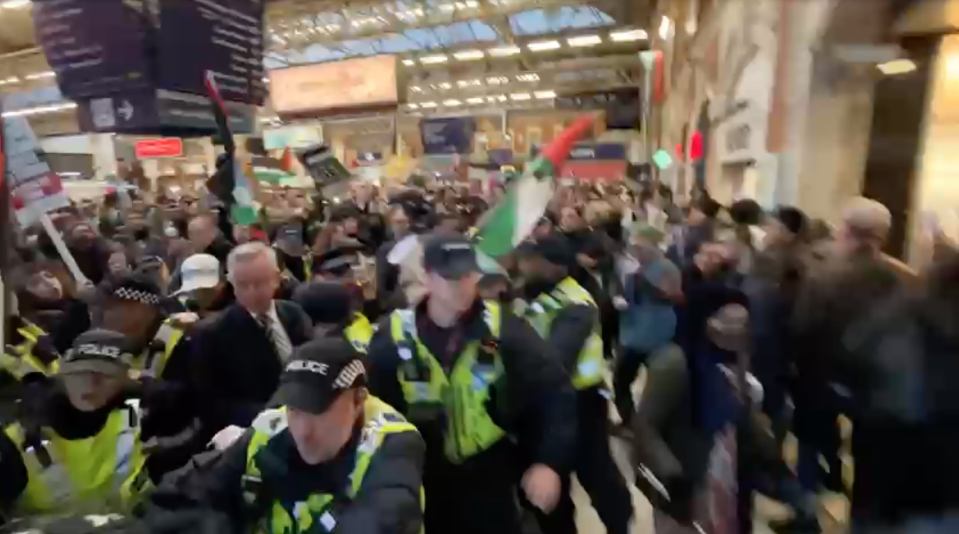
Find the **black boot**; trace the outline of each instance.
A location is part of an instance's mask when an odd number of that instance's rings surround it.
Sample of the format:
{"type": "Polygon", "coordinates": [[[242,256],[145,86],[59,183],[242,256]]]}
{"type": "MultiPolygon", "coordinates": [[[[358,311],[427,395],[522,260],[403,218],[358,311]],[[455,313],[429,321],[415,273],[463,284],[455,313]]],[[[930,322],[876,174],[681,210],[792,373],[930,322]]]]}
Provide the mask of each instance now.
{"type": "Polygon", "coordinates": [[[778,534],[820,534],[822,531],[817,518],[813,516],[801,515],[783,520],[775,520],[768,523],[769,528],[778,534]]]}

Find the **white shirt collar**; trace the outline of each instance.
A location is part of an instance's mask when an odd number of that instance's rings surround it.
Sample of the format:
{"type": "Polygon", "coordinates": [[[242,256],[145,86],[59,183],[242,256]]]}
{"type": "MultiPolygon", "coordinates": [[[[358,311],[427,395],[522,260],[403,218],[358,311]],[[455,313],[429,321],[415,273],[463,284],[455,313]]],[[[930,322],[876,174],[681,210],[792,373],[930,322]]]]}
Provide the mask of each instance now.
{"type": "MultiPolygon", "coordinates": [[[[277,313],[275,301],[271,301],[270,307],[265,314],[274,322],[279,324],[280,321],[277,313]]],[[[252,312],[247,310],[254,319],[255,320],[259,320],[258,314],[252,312]]]]}

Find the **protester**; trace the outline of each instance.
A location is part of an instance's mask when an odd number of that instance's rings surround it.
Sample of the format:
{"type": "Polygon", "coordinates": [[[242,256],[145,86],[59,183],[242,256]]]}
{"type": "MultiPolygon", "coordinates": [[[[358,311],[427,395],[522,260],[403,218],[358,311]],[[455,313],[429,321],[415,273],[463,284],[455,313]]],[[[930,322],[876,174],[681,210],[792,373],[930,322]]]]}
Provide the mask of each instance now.
{"type": "Polygon", "coordinates": [[[213,256],[224,265],[231,248],[230,243],[221,235],[214,217],[210,215],[199,215],[190,219],[188,227],[188,238],[193,253],[205,253],[213,256]]]}
{"type": "Polygon", "coordinates": [[[624,426],[628,428],[634,412],[632,385],[640,368],[650,354],[664,346],[674,338],[676,327],[676,315],[673,307],[682,303],[682,284],[679,270],[667,259],[660,249],[663,233],[653,226],[645,223],[637,223],[631,231],[631,252],[640,264],[639,270],[627,276],[622,295],[615,299],[620,316],[619,342],[623,349],[618,358],[613,376],[616,406],[624,426]]]}
{"type": "MultiPolygon", "coordinates": [[[[891,213],[880,202],[860,197],[851,200],[843,210],[843,220],[831,256],[805,279],[799,294],[792,325],[797,339],[796,358],[797,377],[793,390],[793,396],[796,407],[793,428],[799,442],[797,473],[804,490],[811,495],[817,493],[821,485],[838,491],[843,488],[841,459],[839,455],[840,439],[837,418],[841,412],[853,414],[860,409],[849,388],[860,381],[860,377],[845,365],[851,357],[842,341],[851,325],[896,293],[913,285],[915,277],[882,254],[881,249],[891,227],[891,213]],[[823,472],[821,457],[828,468],[823,472]]],[[[865,455],[866,442],[854,436],[854,455],[865,455]]]]}
{"type": "Polygon", "coordinates": [[[397,295],[396,294],[399,275],[399,269],[393,264],[388,261],[389,252],[401,241],[411,234],[412,222],[406,207],[398,204],[391,207],[388,216],[390,239],[381,245],[376,252],[376,288],[377,302],[382,309],[389,309],[395,307],[397,295]]]}

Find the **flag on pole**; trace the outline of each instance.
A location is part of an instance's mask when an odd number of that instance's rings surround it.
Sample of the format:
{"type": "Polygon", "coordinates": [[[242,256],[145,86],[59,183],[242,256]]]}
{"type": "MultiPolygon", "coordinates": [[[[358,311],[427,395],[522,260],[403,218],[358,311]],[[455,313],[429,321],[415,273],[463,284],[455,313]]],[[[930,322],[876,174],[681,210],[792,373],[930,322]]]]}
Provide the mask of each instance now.
{"type": "Polygon", "coordinates": [[[257,222],[257,207],[253,199],[251,179],[245,171],[245,167],[236,161],[236,147],[230,127],[226,105],[218,88],[213,71],[206,71],[205,86],[212,103],[212,107],[221,140],[226,152],[218,157],[216,171],[207,182],[207,188],[222,200],[234,223],[248,225],[257,222]]]}
{"type": "Polygon", "coordinates": [[[589,115],[580,117],[543,148],[537,158],[528,165],[524,173],[512,182],[502,200],[494,206],[478,225],[477,250],[493,259],[507,254],[528,237],[546,210],[553,195],[555,177],[568,157],[571,150],[576,141],[592,128],[595,118],[589,115]]]}

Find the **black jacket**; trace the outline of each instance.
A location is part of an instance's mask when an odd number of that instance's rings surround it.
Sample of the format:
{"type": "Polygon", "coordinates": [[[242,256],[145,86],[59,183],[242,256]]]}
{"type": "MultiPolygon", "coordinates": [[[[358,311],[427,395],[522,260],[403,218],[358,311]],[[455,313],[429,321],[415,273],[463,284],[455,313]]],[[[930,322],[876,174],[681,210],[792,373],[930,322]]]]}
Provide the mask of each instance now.
{"type": "MultiPolygon", "coordinates": [[[[151,524],[168,513],[180,514],[203,510],[232,520],[231,532],[244,532],[269,512],[269,503],[276,499],[285,502],[303,501],[311,493],[341,494],[348,485],[360,431],[358,427],[353,438],[338,456],[326,463],[316,466],[305,465],[301,460],[289,432],[285,432],[270,440],[268,453],[283,467],[275,472],[262,472],[262,494],[260,503],[250,506],[244,503],[242,477],[246,471],[247,449],[253,432],[248,431],[219,456],[212,456],[168,477],[152,496],[146,508],[146,523],[151,524]]],[[[377,451],[365,475],[362,487],[355,499],[341,498],[334,507],[334,516],[337,522],[336,532],[374,534],[414,534],[420,531],[422,520],[420,497],[425,446],[422,439],[414,432],[405,432],[387,436],[377,451]]]]}
{"type": "MultiPolygon", "coordinates": [[[[202,419],[206,432],[211,434],[229,425],[248,426],[269,400],[277,387],[282,367],[280,359],[263,329],[246,309],[235,303],[208,322],[198,324],[193,334],[192,374],[195,381],[193,389],[197,395],[202,419]]],[[[312,325],[309,318],[299,305],[291,302],[276,300],[277,314],[294,347],[306,342],[311,336],[312,325]]]]}
{"type": "MultiPolygon", "coordinates": [[[[547,464],[560,474],[567,471],[571,462],[576,429],[575,396],[568,377],[551,353],[551,349],[526,322],[504,310],[498,348],[505,368],[505,382],[493,384],[487,410],[495,423],[514,435],[523,426],[520,440],[530,439],[531,443],[520,443],[521,447],[532,454],[531,462],[547,464]]],[[[423,343],[449,372],[465,345],[489,335],[482,313],[482,302],[478,300],[474,306],[453,329],[439,329],[426,317],[426,300],[416,310],[418,333],[423,343]]],[[[368,356],[370,369],[369,382],[372,392],[402,413],[409,412],[397,378],[397,370],[400,360],[397,347],[393,341],[387,316],[372,339],[368,356]]],[[[428,445],[428,464],[446,465],[443,455],[443,429],[437,424],[417,424],[428,445]]],[[[484,462],[481,454],[468,460],[465,464],[484,462]]]]}

